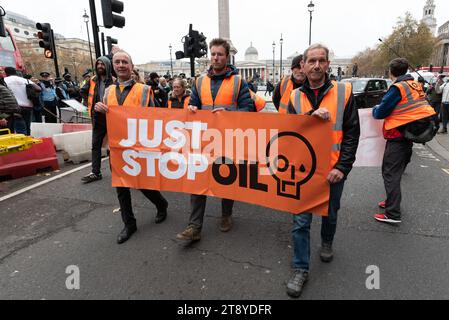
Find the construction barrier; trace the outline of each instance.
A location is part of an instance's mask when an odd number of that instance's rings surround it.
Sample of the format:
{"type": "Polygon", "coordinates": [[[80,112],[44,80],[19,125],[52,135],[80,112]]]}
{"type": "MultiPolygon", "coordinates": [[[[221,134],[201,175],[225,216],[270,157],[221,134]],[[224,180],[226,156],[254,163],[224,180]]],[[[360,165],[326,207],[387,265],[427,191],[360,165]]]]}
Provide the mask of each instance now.
{"type": "Polygon", "coordinates": [[[51,137],[56,134],[62,134],[63,132],[63,124],[45,123],[33,123],[35,122],[31,123],[31,136],[37,138],[47,138],[51,137]]]}
{"type": "Polygon", "coordinates": [[[87,131],[91,131],[92,129],[92,124],[65,124],[64,123],[62,132],[63,134],[67,133],[80,132],[87,131]]]}
{"type": "Polygon", "coordinates": [[[43,170],[50,169],[54,171],[59,170],[59,166],[57,157],[55,147],[51,138],[43,138],[42,144],[33,145],[30,149],[20,152],[0,157],[0,177],[10,177],[14,179],[30,176],[37,174],[39,170],[43,170]]]}
{"type": "MultiPolygon", "coordinates": [[[[63,151],[64,155],[64,160],[73,162],[74,164],[78,164],[83,162],[92,160],[92,131],[84,131],[80,132],[77,132],[61,134],[53,136],[53,140],[57,150],[59,151],[63,151]]],[[[102,149],[102,155],[106,157],[107,149],[102,149]]]]}

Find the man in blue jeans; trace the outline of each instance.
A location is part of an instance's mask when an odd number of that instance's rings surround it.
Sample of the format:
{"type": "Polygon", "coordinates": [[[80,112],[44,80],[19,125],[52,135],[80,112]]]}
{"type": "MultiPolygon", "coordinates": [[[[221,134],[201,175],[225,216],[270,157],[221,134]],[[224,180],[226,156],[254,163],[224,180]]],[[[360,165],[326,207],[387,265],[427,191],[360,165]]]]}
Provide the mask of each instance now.
{"type": "MultiPolygon", "coordinates": [[[[360,131],[358,112],[353,94],[351,85],[330,80],[327,73],[330,64],[329,57],[329,49],[318,44],[310,47],[305,51],[302,67],[307,79],[302,87],[293,91],[290,101],[288,110],[289,114],[307,115],[317,117],[323,120],[332,122],[334,133],[332,137],[333,143],[329,173],[327,179],[330,185],[330,199],[328,217],[323,217],[321,232],[322,244],[320,252],[321,261],[328,263],[333,260],[333,252],[332,248],[337,227],[337,216],[339,209],[345,181],[352,169],[354,163],[359,141],[360,131]]],[[[287,285],[287,294],[294,298],[299,298],[308,279],[310,266],[310,230],[313,217],[313,213],[305,212],[294,217],[293,240],[294,244],[293,275],[287,285]]],[[[323,137],[324,140],[330,137],[323,137]]]]}

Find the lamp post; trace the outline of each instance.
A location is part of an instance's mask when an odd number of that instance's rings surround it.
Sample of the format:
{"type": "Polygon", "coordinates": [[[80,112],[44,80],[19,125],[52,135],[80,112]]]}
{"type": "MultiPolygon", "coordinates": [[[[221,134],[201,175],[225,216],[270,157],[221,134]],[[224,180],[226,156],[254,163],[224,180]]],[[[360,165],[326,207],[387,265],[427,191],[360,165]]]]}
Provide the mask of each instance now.
{"type": "Polygon", "coordinates": [[[277,83],[276,82],[275,73],[275,53],[276,45],[274,41],[272,45],[273,47],[273,84],[277,83]]]}
{"type": "Polygon", "coordinates": [[[315,6],[312,1],[313,0],[311,0],[309,5],[308,6],[308,10],[310,13],[310,20],[309,37],[309,47],[311,44],[312,40],[311,36],[312,32],[312,13],[314,12],[315,6]]]}
{"type": "Polygon", "coordinates": [[[90,56],[92,71],[94,71],[94,65],[92,57],[92,53],[90,37],[89,29],[88,25],[89,21],[89,15],[88,17],[87,13],[85,8],[85,12],[83,16],[84,21],[86,24],[88,38],[88,42],[89,48],[90,56]]]}
{"type": "Polygon", "coordinates": [[[283,75],[283,44],[284,38],[283,40],[283,36],[281,33],[280,46],[280,79],[282,79],[283,75]]]}
{"type": "Polygon", "coordinates": [[[170,55],[171,71],[171,77],[174,77],[173,68],[172,52],[172,46],[170,43],[169,47],[170,51],[170,55]]]}

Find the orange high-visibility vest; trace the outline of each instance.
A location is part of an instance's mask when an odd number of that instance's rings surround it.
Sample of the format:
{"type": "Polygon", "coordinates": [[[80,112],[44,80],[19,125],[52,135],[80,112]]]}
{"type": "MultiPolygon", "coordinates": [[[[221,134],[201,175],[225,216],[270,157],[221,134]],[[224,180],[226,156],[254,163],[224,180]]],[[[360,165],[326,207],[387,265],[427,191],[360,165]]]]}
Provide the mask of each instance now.
{"type": "MultiPolygon", "coordinates": [[[[189,96],[184,99],[184,103],[183,108],[185,109],[189,106],[190,102],[190,96],[189,96]]],[[[168,109],[172,109],[172,101],[173,100],[169,99],[168,104],[168,109]]]]}
{"type": "MultiPolygon", "coordinates": [[[[145,107],[149,106],[151,107],[155,107],[154,100],[154,94],[150,86],[138,83],[135,83],[132,88],[125,100],[122,106],[136,106],[145,107]]],[[[116,94],[116,90],[117,86],[116,84],[109,86],[107,96],[106,94],[104,103],[107,105],[119,105],[118,99],[116,94]]]]}
{"type": "Polygon", "coordinates": [[[250,89],[251,98],[253,101],[255,105],[257,112],[261,112],[265,107],[266,106],[266,102],[263,98],[259,96],[251,90],[250,89]]]}
{"type": "Polygon", "coordinates": [[[280,99],[279,113],[283,114],[287,114],[288,107],[292,91],[294,90],[294,84],[290,77],[284,77],[281,82],[280,89],[281,101],[280,99]]]}
{"type": "Polygon", "coordinates": [[[237,111],[238,107],[238,99],[241,87],[242,81],[240,75],[232,75],[231,77],[224,79],[216,96],[215,100],[213,100],[211,88],[211,78],[207,75],[206,75],[199,78],[197,82],[197,91],[201,101],[202,110],[213,110],[219,108],[223,108],[229,111],[237,111]]]}
{"type": "Polygon", "coordinates": [[[392,84],[400,90],[402,99],[388,118],[385,119],[385,130],[391,130],[400,127],[409,123],[436,115],[435,111],[429,104],[426,99],[426,95],[423,90],[421,84],[413,80],[409,80],[392,84]]]}
{"type": "MultiPolygon", "coordinates": [[[[332,140],[333,142],[331,158],[331,169],[339,162],[341,146],[343,139],[343,124],[345,108],[352,94],[352,85],[349,83],[339,83],[332,81],[333,88],[330,89],[323,99],[321,105],[329,110],[331,116],[331,120],[333,124],[333,133],[332,140]]],[[[295,114],[302,115],[306,114],[313,110],[313,106],[310,102],[305,93],[304,93],[298,88],[292,92],[290,103],[294,106],[295,114]]]]}
{"type": "Polygon", "coordinates": [[[96,82],[95,82],[92,80],[90,80],[89,90],[88,99],[88,111],[90,116],[92,116],[92,111],[94,99],[94,95],[96,86],[96,82]]]}

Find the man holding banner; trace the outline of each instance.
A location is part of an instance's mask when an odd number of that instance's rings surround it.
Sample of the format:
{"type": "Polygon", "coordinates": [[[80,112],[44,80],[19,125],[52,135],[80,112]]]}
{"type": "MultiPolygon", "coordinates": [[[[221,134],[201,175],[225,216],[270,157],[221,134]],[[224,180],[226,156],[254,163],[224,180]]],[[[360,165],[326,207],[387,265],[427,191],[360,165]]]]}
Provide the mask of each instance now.
{"type": "MultiPolygon", "coordinates": [[[[146,85],[135,82],[132,78],[132,74],[134,66],[131,58],[129,54],[123,51],[119,51],[113,57],[113,66],[117,76],[117,83],[107,88],[104,97],[104,103],[100,102],[95,105],[95,111],[104,114],[108,113],[109,108],[120,108],[125,113],[129,108],[148,107],[155,107],[153,95],[151,88],[146,85]]],[[[133,213],[130,188],[122,187],[117,187],[117,193],[120,204],[121,214],[125,227],[118,237],[117,242],[119,244],[126,243],[137,230],[136,220],[133,213]]],[[[145,197],[151,201],[156,206],[158,211],[155,222],[158,224],[164,222],[167,216],[168,203],[159,191],[147,190],[141,190],[145,197]]],[[[109,131],[113,131],[117,128],[113,125],[108,125],[109,131]]]]}
{"type": "MultiPolygon", "coordinates": [[[[230,52],[230,45],[226,40],[220,39],[215,39],[210,43],[211,57],[211,68],[207,74],[199,78],[194,86],[193,85],[189,109],[194,113],[198,110],[211,110],[212,112],[227,111],[256,112],[247,83],[240,77],[237,69],[233,66],[228,64],[230,52]]],[[[203,224],[206,206],[207,197],[203,195],[191,195],[191,213],[189,225],[185,231],[177,235],[177,240],[188,241],[199,241],[201,238],[201,232],[203,224]]],[[[222,199],[222,217],[220,228],[221,232],[228,232],[232,229],[233,225],[232,215],[233,211],[234,201],[222,199]]]]}
{"type": "MultiPolygon", "coordinates": [[[[351,84],[338,83],[330,80],[327,74],[330,65],[329,56],[329,49],[322,45],[317,44],[311,46],[305,51],[302,66],[307,79],[302,87],[292,92],[288,110],[288,114],[307,115],[316,117],[333,124],[333,132],[331,137],[333,145],[327,180],[330,185],[330,197],[328,217],[323,217],[321,230],[322,244],[320,255],[322,261],[328,263],[332,261],[333,257],[332,247],[337,226],[337,216],[339,209],[345,181],[352,169],[354,163],[359,141],[360,129],[358,112],[352,92],[351,84]]],[[[305,212],[294,217],[293,241],[294,245],[294,274],[287,285],[287,295],[296,298],[300,297],[304,286],[308,279],[310,263],[310,229],[312,221],[312,213],[305,212]]],[[[324,140],[330,137],[323,137],[324,140]]]]}

